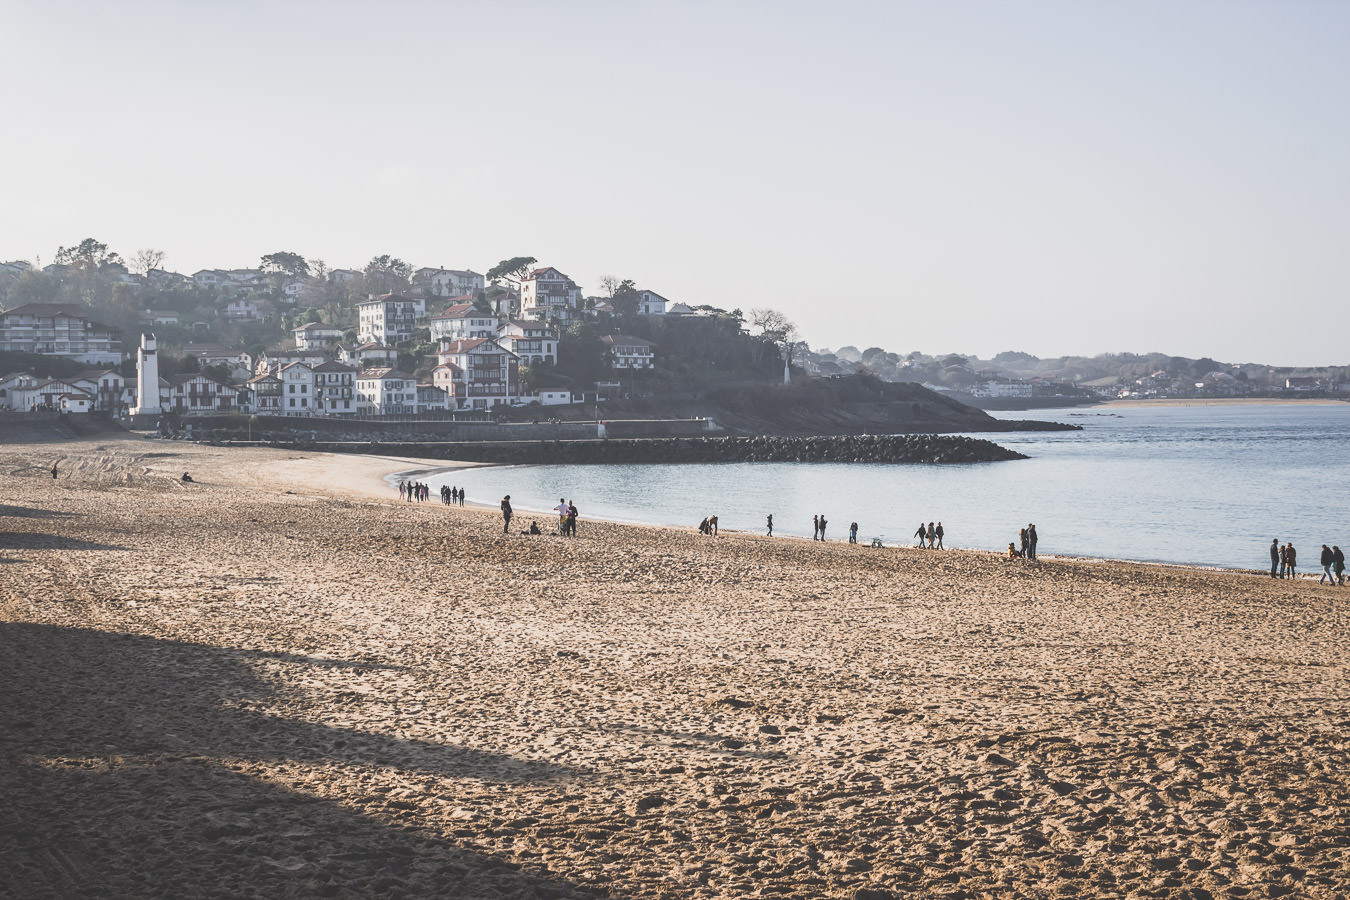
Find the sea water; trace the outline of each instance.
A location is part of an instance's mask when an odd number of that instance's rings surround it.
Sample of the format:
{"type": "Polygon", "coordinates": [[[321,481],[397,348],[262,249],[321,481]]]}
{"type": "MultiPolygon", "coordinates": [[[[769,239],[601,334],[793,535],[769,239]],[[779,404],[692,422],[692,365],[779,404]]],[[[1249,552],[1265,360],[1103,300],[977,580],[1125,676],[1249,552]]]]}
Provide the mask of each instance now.
{"type": "Polygon", "coordinates": [[[520,525],[537,518],[545,531],[553,531],[552,509],[562,497],[577,503],[583,524],[590,518],[694,528],[705,515],[717,514],[721,528],[765,533],[765,515],[774,514],[774,535],[810,537],[813,515],[826,516],[828,540],[846,540],[850,522],[859,522],[859,542],[911,543],[918,524],[942,521],[946,546],[1002,551],[1029,522],[1037,525],[1040,553],[1244,568],[1267,568],[1270,539],[1295,542],[1303,572],[1313,571],[1323,542],[1350,549],[1350,516],[1346,516],[1350,475],[1350,402],[1176,406],[1115,406],[996,414],[1006,418],[1035,418],[1083,425],[1083,431],[976,434],[1028,455],[1028,460],[960,465],[798,463],[495,466],[446,472],[426,479],[434,496],[442,483],[465,487],[469,501],[494,506],[509,492],[520,525]]]}

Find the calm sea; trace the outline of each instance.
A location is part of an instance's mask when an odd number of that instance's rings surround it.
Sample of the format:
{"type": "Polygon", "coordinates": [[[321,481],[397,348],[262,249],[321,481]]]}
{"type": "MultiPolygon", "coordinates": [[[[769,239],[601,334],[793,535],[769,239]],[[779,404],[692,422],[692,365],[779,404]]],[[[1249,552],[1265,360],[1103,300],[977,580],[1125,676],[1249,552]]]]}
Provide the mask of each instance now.
{"type": "Polygon", "coordinates": [[[1313,571],[1322,542],[1350,548],[1347,490],[1350,485],[1350,403],[1162,407],[1119,407],[1004,413],[1007,418],[1037,418],[1083,425],[1081,433],[978,434],[1031,456],[1025,461],[960,465],[762,463],[655,465],[490,467],[444,473],[427,480],[436,491],[442,482],[467,488],[468,501],[495,505],[507,492],[526,525],[536,511],[543,527],[559,497],[572,498],[585,518],[693,527],[707,514],[717,514],[722,528],[763,532],[766,514],[773,513],[775,535],[810,537],[813,514],[826,515],[830,540],[846,540],[850,521],[858,521],[860,542],[908,543],[919,522],[942,521],[948,546],[1001,551],[1028,522],[1037,524],[1041,553],[1244,568],[1267,568],[1270,539],[1292,540],[1300,551],[1300,570],[1313,571]]]}

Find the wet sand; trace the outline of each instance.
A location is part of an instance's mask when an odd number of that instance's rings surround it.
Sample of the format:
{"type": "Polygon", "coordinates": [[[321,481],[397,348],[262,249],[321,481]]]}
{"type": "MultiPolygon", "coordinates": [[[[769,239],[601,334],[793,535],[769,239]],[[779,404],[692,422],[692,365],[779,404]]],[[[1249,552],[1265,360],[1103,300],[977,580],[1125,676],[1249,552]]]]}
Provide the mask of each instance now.
{"type": "Polygon", "coordinates": [[[577,539],[504,535],[496,511],[400,503],[381,476],[426,463],[124,439],[0,449],[0,896],[775,897],[1340,897],[1350,891],[1350,752],[1346,625],[1349,590],[1226,572],[1070,560],[1008,561],[979,552],[928,552],[583,522],[577,539]]]}

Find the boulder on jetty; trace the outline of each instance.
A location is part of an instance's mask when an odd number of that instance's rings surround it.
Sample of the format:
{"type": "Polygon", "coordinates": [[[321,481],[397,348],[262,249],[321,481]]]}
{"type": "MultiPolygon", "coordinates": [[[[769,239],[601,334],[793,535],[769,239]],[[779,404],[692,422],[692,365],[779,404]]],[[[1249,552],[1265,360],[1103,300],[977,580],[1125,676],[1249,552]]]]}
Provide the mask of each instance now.
{"type": "Polygon", "coordinates": [[[752,462],[972,463],[1026,459],[1025,455],[986,440],[957,435],[860,435],[805,437],[744,437],[494,442],[285,442],[276,445],[314,451],[367,452],[425,458],[504,464],[602,464],[752,462]]]}

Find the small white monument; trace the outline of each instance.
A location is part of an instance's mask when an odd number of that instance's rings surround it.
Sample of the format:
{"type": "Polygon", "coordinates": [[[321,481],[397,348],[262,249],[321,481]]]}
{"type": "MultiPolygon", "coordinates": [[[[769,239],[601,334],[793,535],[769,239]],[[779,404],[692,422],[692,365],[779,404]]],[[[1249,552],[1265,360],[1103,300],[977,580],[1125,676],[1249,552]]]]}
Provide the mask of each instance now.
{"type": "Polygon", "coordinates": [[[160,402],[158,366],[155,335],[143,333],[137,355],[137,407],[131,411],[133,416],[140,415],[158,415],[163,412],[160,402]]]}

